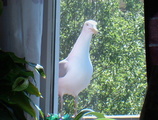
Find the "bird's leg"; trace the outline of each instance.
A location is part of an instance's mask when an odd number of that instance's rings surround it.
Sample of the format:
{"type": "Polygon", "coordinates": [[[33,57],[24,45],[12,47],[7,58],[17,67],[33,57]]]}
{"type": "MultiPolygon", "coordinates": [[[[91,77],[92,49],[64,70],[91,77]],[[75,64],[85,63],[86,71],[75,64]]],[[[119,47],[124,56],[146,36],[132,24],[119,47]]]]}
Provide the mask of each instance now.
{"type": "Polygon", "coordinates": [[[63,103],[64,101],[63,96],[60,96],[60,108],[61,118],[63,115],[63,103]]]}
{"type": "Polygon", "coordinates": [[[74,114],[76,117],[77,113],[78,101],[78,96],[75,96],[74,105],[74,114]]]}

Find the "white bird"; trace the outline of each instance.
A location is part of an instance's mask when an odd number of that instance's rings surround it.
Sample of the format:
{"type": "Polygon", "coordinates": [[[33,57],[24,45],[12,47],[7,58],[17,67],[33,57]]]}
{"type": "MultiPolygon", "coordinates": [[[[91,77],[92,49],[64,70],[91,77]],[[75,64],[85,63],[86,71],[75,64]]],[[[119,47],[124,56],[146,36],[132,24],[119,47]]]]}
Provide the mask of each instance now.
{"type": "Polygon", "coordinates": [[[78,94],[87,87],[90,83],[91,78],[93,73],[93,67],[90,58],[89,50],[90,48],[90,42],[92,38],[92,35],[97,33],[98,31],[96,26],[97,24],[98,23],[93,20],[89,20],[84,23],[84,24],[81,32],[77,40],[67,58],[59,62],[59,72],[58,89],[58,93],[60,97],[61,103],[61,111],[62,113],[63,105],[63,101],[64,103],[63,96],[64,94],[68,94],[74,96],[75,98],[75,106],[74,111],[75,109],[75,115],[77,114],[77,110],[78,94]]]}

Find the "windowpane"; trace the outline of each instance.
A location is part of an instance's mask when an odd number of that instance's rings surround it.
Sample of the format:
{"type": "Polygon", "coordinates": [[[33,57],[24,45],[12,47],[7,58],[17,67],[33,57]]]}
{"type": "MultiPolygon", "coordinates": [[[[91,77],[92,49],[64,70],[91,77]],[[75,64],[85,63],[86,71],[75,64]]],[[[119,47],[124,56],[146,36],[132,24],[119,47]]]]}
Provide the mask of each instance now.
{"type": "MultiPolygon", "coordinates": [[[[92,38],[90,51],[90,55],[94,69],[93,77],[89,86],[83,91],[79,95],[79,99],[78,110],[85,108],[89,108],[94,110],[98,112],[102,112],[108,115],[120,115],[124,114],[133,115],[139,114],[143,103],[146,85],[146,71],[144,39],[144,13],[143,2],[138,0],[130,0],[132,1],[124,0],[65,0],[61,0],[60,7],[61,5],[60,42],[60,60],[66,58],[73,46],[81,31],[83,23],[87,20],[92,19],[97,21],[98,25],[99,33],[92,38]]],[[[69,95],[65,95],[64,98],[65,101],[64,108],[65,113],[73,114],[74,110],[74,101],[73,97],[69,95]]]]}

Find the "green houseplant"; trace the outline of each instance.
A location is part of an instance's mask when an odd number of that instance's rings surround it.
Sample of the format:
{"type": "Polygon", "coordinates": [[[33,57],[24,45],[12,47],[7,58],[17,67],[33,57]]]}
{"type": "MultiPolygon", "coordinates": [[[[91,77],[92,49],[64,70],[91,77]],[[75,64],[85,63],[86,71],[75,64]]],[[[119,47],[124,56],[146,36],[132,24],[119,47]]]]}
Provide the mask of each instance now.
{"type": "Polygon", "coordinates": [[[67,114],[61,117],[59,115],[55,114],[48,114],[48,117],[47,115],[46,120],[79,120],[83,117],[87,115],[91,115],[96,117],[95,120],[116,120],[114,119],[110,119],[105,117],[103,113],[96,112],[90,109],[85,109],[81,110],[75,117],[71,117],[73,116],[67,114]]]}
{"type": "Polygon", "coordinates": [[[34,95],[38,97],[42,97],[42,96],[38,89],[33,83],[37,83],[36,82],[34,79],[34,71],[29,70],[28,71],[27,66],[29,66],[33,68],[44,78],[46,78],[43,68],[41,65],[29,62],[27,62],[24,58],[20,58],[15,55],[14,53],[10,52],[5,52],[1,50],[0,51],[0,117],[1,119],[10,120],[26,120],[24,113],[25,112],[27,113],[36,119],[37,119],[37,115],[36,114],[35,109],[38,109],[40,112],[42,117],[44,118],[43,114],[39,107],[30,99],[30,95],[34,95]],[[34,80],[33,81],[33,82],[30,81],[34,80]]]}

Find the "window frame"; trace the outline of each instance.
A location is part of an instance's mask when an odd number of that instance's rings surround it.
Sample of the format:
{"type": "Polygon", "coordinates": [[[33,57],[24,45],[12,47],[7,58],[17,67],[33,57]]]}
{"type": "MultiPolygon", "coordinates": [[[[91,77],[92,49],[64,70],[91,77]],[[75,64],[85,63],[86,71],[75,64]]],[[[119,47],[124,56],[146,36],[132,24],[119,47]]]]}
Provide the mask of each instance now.
{"type": "Polygon", "coordinates": [[[59,53],[59,41],[60,23],[60,0],[55,0],[51,1],[47,0],[49,1],[44,1],[44,5],[43,22],[43,29],[42,44],[41,49],[42,47],[41,56],[41,65],[44,67],[47,77],[45,80],[41,80],[40,83],[40,90],[44,98],[45,99],[40,99],[40,107],[42,110],[46,115],[51,112],[52,113],[58,113],[58,71],[59,53]]]}
{"type": "MultiPolygon", "coordinates": [[[[58,112],[58,76],[59,70],[58,66],[59,58],[60,42],[59,38],[60,34],[60,0],[56,0],[52,1],[44,1],[44,8],[43,27],[43,36],[42,43],[41,66],[42,64],[46,72],[47,77],[46,80],[41,80],[40,85],[41,90],[40,90],[44,98],[40,100],[40,106],[43,112],[47,115],[48,113],[52,113],[57,114],[58,112]]],[[[128,119],[134,118],[138,119],[139,117],[139,115],[135,115],[128,116],[124,115],[123,117],[121,116],[108,116],[108,118],[130,118],[128,119]]],[[[86,118],[84,119],[89,119],[89,115],[88,118],[84,117],[86,118]]]]}

